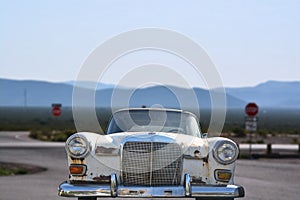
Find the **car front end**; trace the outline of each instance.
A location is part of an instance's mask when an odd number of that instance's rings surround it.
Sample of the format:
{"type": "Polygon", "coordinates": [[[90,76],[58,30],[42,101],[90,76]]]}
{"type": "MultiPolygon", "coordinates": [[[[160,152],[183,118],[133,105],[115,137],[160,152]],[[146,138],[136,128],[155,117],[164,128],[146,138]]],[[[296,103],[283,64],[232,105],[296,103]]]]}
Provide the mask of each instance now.
{"type": "MultiPolygon", "coordinates": [[[[124,131],[110,132],[113,134],[101,135],[95,133],[85,132],[77,133],[69,137],[66,144],[69,172],[69,180],[59,185],[59,195],[66,197],[76,197],[79,199],[95,199],[99,197],[162,198],[168,198],[183,197],[201,199],[231,199],[245,196],[243,187],[234,184],[234,172],[239,151],[236,144],[232,141],[226,138],[218,137],[206,138],[198,134],[199,130],[192,128],[184,132],[193,132],[194,129],[196,133],[191,135],[179,133],[189,123],[182,122],[180,126],[176,126],[177,133],[174,132],[174,121],[164,121],[164,126],[158,130],[156,121],[142,123],[138,120],[134,125],[138,124],[138,129],[132,126],[124,131]]],[[[182,112],[176,111],[167,111],[173,114],[182,112]]],[[[141,119],[141,113],[137,112],[138,119],[141,119]]],[[[159,117],[153,114],[152,117],[158,119],[159,117]]],[[[192,114],[184,117],[188,119],[192,114]]],[[[125,120],[126,127],[129,122],[125,120]]],[[[127,118],[123,116],[118,119],[127,118]]],[[[131,112],[130,117],[134,117],[131,112]]]]}

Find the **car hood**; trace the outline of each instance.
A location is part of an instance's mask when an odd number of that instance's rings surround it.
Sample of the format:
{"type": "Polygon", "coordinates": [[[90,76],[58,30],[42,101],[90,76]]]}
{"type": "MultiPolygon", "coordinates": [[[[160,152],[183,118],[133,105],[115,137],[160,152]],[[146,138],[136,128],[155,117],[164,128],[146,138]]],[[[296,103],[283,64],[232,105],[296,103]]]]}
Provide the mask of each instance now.
{"type": "Polygon", "coordinates": [[[207,157],[209,151],[207,139],[200,138],[188,135],[172,133],[158,132],[124,132],[120,133],[117,133],[109,135],[100,135],[97,140],[95,144],[96,153],[100,151],[109,153],[111,152],[115,152],[120,149],[123,144],[127,142],[152,142],[173,143],[177,143],[182,149],[182,153],[187,156],[191,156],[194,157],[196,153],[198,158],[202,158],[207,157]]]}

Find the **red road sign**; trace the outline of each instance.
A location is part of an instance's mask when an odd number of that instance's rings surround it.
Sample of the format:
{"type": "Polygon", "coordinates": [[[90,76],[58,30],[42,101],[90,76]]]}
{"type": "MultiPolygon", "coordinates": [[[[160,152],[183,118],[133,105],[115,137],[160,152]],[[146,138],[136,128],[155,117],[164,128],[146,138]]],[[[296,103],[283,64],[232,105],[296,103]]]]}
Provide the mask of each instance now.
{"type": "Polygon", "coordinates": [[[53,104],[52,107],[52,115],[56,117],[60,116],[62,111],[61,110],[61,104],[53,104]]]}
{"type": "Polygon", "coordinates": [[[253,117],[258,113],[259,108],[258,108],[257,104],[253,103],[248,103],[245,108],[245,111],[248,116],[253,117]]]}

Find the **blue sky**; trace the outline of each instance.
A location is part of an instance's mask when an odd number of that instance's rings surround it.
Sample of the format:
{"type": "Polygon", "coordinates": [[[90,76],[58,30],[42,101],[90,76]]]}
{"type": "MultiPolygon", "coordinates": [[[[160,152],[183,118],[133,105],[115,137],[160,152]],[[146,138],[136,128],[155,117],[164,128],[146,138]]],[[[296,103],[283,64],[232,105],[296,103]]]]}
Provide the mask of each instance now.
{"type": "MultiPolygon", "coordinates": [[[[268,80],[293,81],[300,79],[300,1],[264,0],[248,0],[234,1],[230,0],[212,1],[145,1],[139,0],[133,1],[9,1],[0,1],[0,78],[44,80],[57,82],[75,80],[82,64],[91,52],[104,41],[122,32],[145,27],[156,27],[174,30],[190,37],[204,48],[216,66],[222,78],[224,85],[228,87],[252,86],[268,80]]],[[[109,82],[109,76],[104,82],[109,82]]]]}

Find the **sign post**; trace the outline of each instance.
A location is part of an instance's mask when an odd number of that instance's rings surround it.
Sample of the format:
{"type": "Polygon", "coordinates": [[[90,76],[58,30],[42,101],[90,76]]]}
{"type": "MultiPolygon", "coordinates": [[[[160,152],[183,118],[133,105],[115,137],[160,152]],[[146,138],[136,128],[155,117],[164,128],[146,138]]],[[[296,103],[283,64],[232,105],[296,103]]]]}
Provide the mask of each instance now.
{"type": "Polygon", "coordinates": [[[52,115],[55,117],[59,117],[61,114],[62,113],[61,108],[62,104],[59,104],[55,103],[57,104],[52,104],[52,115]]]}
{"type": "Polygon", "coordinates": [[[258,131],[257,130],[257,118],[256,116],[259,110],[259,109],[256,103],[250,102],[252,103],[248,103],[245,108],[245,112],[247,116],[245,118],[245,129],[250,132],[250,137],[249,152],[250,157],[252,153],[252,132],[258,131]]]}

